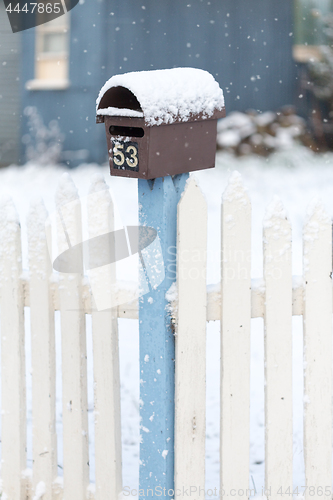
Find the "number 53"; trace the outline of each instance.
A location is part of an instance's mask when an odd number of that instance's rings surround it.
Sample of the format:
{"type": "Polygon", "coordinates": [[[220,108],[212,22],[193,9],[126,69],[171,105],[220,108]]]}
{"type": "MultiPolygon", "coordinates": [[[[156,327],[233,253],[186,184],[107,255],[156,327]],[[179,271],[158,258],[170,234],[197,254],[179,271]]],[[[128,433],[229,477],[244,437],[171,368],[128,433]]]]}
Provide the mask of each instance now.
{"type": "Polygon", "coordinates": [[[124,144],[116,143],[113,149],[113,160],[116,166],[123,166],[126,160],[127,166],[131,168],[137,167],[138,163],[138,149],[133,145],[129,145],[124,151],[124,144]]]}

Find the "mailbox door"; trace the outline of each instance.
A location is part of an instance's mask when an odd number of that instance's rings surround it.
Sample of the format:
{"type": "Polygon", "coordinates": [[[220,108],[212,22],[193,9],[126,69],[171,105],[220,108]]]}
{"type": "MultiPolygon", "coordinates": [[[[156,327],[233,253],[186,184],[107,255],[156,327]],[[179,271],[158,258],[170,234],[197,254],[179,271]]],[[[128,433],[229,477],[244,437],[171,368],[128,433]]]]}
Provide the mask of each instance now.
{"type": "Polygon", "coordinates": [[[147,178],[148,164],[148,158],[150,127],[145,127],[143,118],[119,117],[110,117],[108,115],[105,119],[105,125],[109,156],[110,174],[118,176],[138,178],[147,178]]]}

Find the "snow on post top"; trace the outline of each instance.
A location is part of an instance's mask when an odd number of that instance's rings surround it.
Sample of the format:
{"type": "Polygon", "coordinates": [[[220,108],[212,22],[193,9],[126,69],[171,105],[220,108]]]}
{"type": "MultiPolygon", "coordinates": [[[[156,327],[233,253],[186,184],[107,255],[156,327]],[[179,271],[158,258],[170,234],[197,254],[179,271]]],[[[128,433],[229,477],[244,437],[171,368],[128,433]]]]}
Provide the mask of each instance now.
{"type": "Polygon", "coordinates": [[[275,195],[272,200],[267,207],[263,222],[264,229],[275,227],[276,228],[280,225],[281,221],[288,220],[288,216],[287,212],[282,203],[281,199],[275,195]]]}
{"type": "Polygon", "coordinates": [[[78,192],[76,187],[70,175],[65,171],[60,178],[57,189],[55,199],[57,207],[64,205],[78,199],[78,192]]]}
{"type": "Polygon", "coordinates": [[[244,187],[241,174],[237,171],[233,171],[229,179],[228,184],[224,192],[222,197],[223,203],[227,202],[231,203],[237,201],[241,205],[246,206],[249,201],[247,195],[246,190],[244,187]]]}
{"type": "Polygon", "coordinates": [[[108,80],[102,88],[96,102],[96,108],[97,116],[120,116],[143,117],[148,126],[190,121],[199,119],[218,118],[223,115],[217,114],[224,109],[224,98],[222,90],[211,74],[203,70],[192,68],[173,68],[173,69],[132,72],[114,76],[108,80]]]}

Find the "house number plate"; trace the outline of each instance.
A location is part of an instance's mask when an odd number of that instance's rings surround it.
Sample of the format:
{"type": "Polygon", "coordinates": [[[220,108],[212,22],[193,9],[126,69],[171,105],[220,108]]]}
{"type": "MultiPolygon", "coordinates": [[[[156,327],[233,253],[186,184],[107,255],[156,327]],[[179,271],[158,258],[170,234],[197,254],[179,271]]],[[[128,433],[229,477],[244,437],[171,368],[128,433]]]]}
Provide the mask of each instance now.
{"type": "Polygon", "coordinates": [[[135,171],[139,171],[139,152],[138,143],[134,142],[126,141],[122,141],[114,139],[111,139],[112,143],[112,156],[113,168],[118,169],[135,171]]]}

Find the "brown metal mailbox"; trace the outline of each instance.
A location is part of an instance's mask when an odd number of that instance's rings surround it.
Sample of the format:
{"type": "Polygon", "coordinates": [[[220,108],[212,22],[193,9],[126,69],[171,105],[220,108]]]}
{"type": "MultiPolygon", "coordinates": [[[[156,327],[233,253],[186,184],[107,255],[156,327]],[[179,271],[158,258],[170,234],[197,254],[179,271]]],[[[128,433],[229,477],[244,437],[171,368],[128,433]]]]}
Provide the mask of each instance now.
{"type": "Polygon", "coordinates": [[[109,153],[110,174],[119,176],[149,179],[215,167],[217,120],[225,115],[223,93],[218,84],[208,72],[191,68],[176,68],[168,70],[160,70],[129,73],[112,77],[103,87],[97,100],[97,108],[96,123],[104,122],[109,153]]]}

